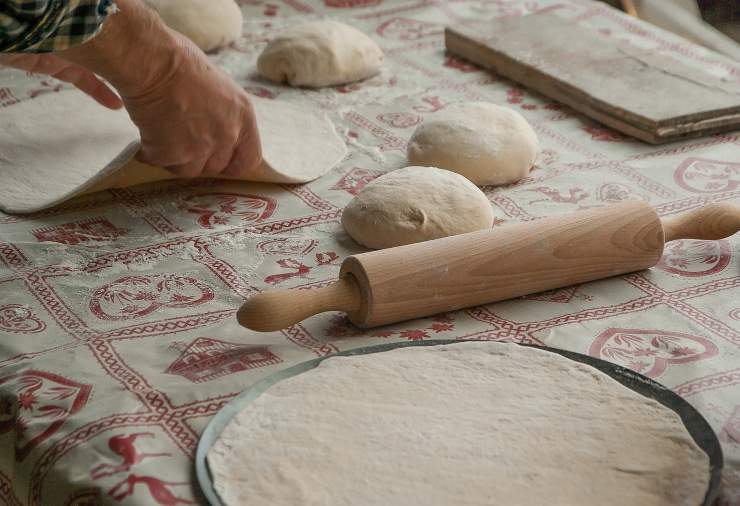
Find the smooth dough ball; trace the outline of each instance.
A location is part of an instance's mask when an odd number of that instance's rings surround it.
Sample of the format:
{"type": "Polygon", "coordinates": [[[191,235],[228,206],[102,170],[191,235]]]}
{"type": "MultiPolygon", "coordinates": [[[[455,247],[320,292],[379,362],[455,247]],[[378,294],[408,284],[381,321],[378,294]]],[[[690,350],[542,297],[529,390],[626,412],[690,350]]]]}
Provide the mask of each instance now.
{"type": "Polygon", "coordinates": [[[147,4],[157,12],[168,27],[184,35],[194,42],[203,51],[212,51],[225,46],[235,41],[241,36],[243,19],[241,10],[234,0],[146,0],[147,4]]]}
{"type": "Polygon", "coordinates": [[[539,141],[533,129],[519,113],[511,109],[484,102],[452,104],[417,127],[408,144],[408,157],[410,164],[435,166],[459,173],[478,185],[501,185],[513,183],[525,177],[535,162],[540,150],[539,141]]]}
{"type": "Polygon", "coordinates": [[[493,214],[490,203],[481,190],[461,175],[445,170],[432,167],[416,167],[412,166],[385,174],[367,185],[344,209],[341,220],[344,228],[355,241],[369,248],[379,249],[403,245],[490,228],[493,221],[493,214]]]}
{"type": "Polygon", "coordinates": [[[334,21],[316,21],[295,26],[283,32],[268,44],[259,57],[257,67],[259,74],[269,80],[280,83],[288,82],[291,86],[318,87],[338,85],[365,79],[379,73],[384,57],[381,48],[366,35],[353,27],[334,21]]]}

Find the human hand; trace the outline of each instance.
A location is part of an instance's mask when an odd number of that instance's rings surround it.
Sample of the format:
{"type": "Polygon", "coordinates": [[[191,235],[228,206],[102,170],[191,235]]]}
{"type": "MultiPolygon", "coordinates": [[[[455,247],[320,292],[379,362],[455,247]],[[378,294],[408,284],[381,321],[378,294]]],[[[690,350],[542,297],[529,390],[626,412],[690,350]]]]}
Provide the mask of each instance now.
{"type": "Polygon", "coordinates": [[[140,0],[116,0],[117,11],[109,16],[99,34],[83,44],[55,53],[62,59],[103,77],[118,91],[131,118],[140,131],[142,147],[138,157],[140,161],[165,168],[182,177],[211,176],[218,175],[241,179],[259,170],[261,159],[261,146],[253,109],[248,96],[231,78],[211,64],[203,53],[188,39],[166,27],[158,16],[140,0]]]}
{"type": "Polygon", "coordinates": [[[219,175],[235,178],[243,177],[258,170],[261,160],[261,146],[254,111],[248,96],[229,76],[211,64],[201,50],[182,35],[171,33],[176,40],[173,55],[175,59],[162,74],[142,81],[139,88],[134,87],[122,93],[124,103],[133,121],[140,130],[142,147],[138,157],[143,162],[166,168],[182,177],[211,176],[219,175]]]}
{"type": "Polygon", "coordinates": [[[100,79],[92,72],[79,65],[75,64],[49,53],[35,54],[15,53],[0,54],[0,64],[37,74],[49,75],[58,79],[72,84],[102,105],[111,109],[120,109],[123,105],[122,101],[109,85],[100,79]]]}

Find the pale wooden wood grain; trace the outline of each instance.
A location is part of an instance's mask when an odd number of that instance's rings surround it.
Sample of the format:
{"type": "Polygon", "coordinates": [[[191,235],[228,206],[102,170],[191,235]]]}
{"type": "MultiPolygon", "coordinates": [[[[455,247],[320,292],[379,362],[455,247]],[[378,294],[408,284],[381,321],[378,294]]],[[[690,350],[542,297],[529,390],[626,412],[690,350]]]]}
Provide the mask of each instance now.
{"type": "Polygon", "coordinates": [[[713,203],[702,207],[690,212],[684,213],[672,218],[664,219],[663,224],[666,242],[679,239],[693,239],[716,240],[728,237],[740,231],[740,206],[730,203],[713,203]]]}
{"type": "Polygon", "coordinates": [[[237,312],[237,320],[242,326],[261,332],[276,331],[290,326],[318,313],[333,310],[351,313],[357,310],[361,302],[359,289],[352,278],[346,277],[334,283],[322,288],[310,290],[279,290],[263,293],[250,298],[237,312]]]}
{"type": "Polygon", "coordinates": [[[499,20],[484,26],[455,26],[446,28],[445,37],[448,51],[523,84],[625,134],[656,144],[740,128],[740,87],[677,61],[604,35],[549,11],[526,16],[499,20]]]}
{"type": "Polygon", "coordinates": [[[651,206],[643,202],[626,202],[611,206],[538,220],[351,256],[343,262],[338,283],[316,290],[286,290],[262,293],[250,298],[238,312],[238,320],[245,327],[260,331],[281,330],[319,312],[334,310],[347,312],[352,323],[361,327],[372,327],[512,298],[533,293],[605,278],[654,266],[661,257],[666,240],[686,238],[721,239],[740,231],[740,207],[728,203],[711,205],[661,221],[651,206]]]}
{"type": "Polygon", "coordinates": [[[551,217],[531,222],[512,225],[348,257],[342,267],[342,273],[351,273],[363,289],[363,304],[360,310],[350,316],[352,322],[361,327],[380,325],[502,300],[648,268],[656,264],[663,250],[663,228],[657,215],[650,205],[640,202],[630,202],[598,209],[551,217]]]}

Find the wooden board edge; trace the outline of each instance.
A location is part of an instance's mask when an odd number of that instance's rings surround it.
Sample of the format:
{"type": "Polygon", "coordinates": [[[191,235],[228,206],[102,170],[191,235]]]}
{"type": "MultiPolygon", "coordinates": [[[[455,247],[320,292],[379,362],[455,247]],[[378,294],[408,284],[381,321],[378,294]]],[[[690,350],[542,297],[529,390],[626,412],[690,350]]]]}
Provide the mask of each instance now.
{"type": "Polygon", "coordinates": [[[740,111],[731,110],[723,116],[701,120],[685,118],[685,122],[662,125],[647,118],[638,116],[624,110],[620,110],[635,123],[628,121],[608,112],[613,106],[543,72],[530,65],[524,64],[492,49],[473,35],[448,26],[445,30],[445,46],[449,52],[516,82],[524,83],[523,76],[530,76],[534,79],[527,79],[526,86],[543,95],[562,103],[587,116],[616,130],[651,144],[663,144],[683,139],[698,137],[731,130],[735,127],[740,128],[740,111]],[[470,54],[476,52],[485,52],[495,63],[470,58],[470,54]],[[513,66],[518,67],[522,72],[515,72],[511,70],[513,66]]]}
{"type": "Polygon", "coordinates": [[[573,109],[617,130],[621,131],[651,144],[657,144],[660,140],[655,134],[657,124],[644,117],[634,117],[635,123],[628,122],[591,106],[587,102],[592,102],[604,107],[609,107],[606,103],[597,100],[577,88],[555,79],[532,66],[524,64],[493,50],[483,42],[469,34],[458,32],[454,27],[445,27],[445,46],[448,51],[477,65],[495,72],[499,75],[520,83],[527,82],[526,86],[543,95],[569,106],[573,109]],[[471,52],[485,52],[495,63],[470,58],[471,52]],[[517,66],[521,72],[512,72],[512,66],[517,66]],[[557,87],[545,86],[545,82],[558,85],[557,87]],[[524,79],[524,75],[532,78],[524,79]]]}

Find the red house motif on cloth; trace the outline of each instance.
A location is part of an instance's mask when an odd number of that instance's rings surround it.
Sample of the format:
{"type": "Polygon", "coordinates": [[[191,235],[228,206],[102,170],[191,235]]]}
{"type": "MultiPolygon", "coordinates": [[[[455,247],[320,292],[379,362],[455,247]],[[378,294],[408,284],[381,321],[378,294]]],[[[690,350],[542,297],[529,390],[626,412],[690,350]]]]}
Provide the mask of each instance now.
{"type": "Polygon", "coordinates": [[[170,366],[165,370],[166,374],[179,375],[194,383],[201,383],[234,373],[254,368],[280,363],[282,359],[270,351],[267,346],[253,346],[227,342],[214,339],[201,337],[194,340],[170,366]]]}
{"type": "Polygon", "coordinates": [[[33,236],[40,242],[44,241],[72,245],[92,241],[98,241],[109,240],[117,238],[127,234],[129,230],[115,226],[106,218],[99,217],[86,220],[32,230],[33,236]]]}

